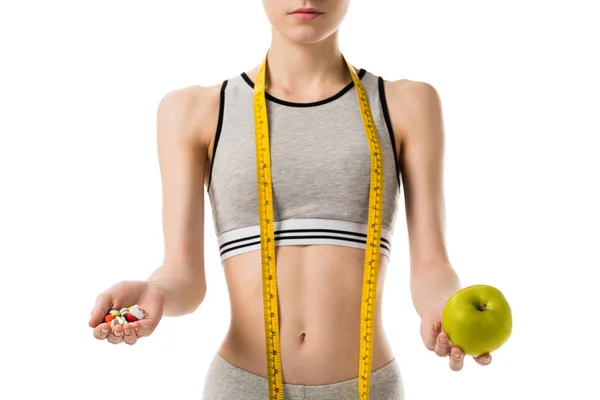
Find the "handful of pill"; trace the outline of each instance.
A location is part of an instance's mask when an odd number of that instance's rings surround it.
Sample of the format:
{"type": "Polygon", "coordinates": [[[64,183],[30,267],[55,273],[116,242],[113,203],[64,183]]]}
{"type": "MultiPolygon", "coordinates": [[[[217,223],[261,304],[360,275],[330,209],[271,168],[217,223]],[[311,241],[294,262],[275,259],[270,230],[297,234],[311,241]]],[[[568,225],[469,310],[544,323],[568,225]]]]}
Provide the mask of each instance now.
{"type": "Polygon", "coordinates": [[[109,324],[113,327],[117,325],[123,325],[137,321],[143,319],[147,314],[145,310],[140,308],[138,305],[128,307],[117,310],[111,310],[105,317],[104,321],[109,324]]]}

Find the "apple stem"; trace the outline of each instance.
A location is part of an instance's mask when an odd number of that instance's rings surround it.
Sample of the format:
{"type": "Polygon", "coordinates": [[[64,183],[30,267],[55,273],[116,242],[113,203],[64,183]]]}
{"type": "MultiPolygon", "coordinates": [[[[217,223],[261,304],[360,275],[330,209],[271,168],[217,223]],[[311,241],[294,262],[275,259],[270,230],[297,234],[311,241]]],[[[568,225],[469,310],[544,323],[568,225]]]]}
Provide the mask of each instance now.
{"type": "Polygon", "coordinates": [[[485,311],[486,309],[486,304],[484,304],[480,306],[480,311],[485,311]]]}

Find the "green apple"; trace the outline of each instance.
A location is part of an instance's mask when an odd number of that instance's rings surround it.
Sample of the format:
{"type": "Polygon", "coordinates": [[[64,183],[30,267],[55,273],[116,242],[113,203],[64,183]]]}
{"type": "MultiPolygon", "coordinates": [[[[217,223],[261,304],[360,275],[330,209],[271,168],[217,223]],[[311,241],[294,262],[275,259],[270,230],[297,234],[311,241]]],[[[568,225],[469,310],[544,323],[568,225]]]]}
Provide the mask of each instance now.
{"type": "Polygon", "coordinates": [[[443,329],[448,335],[452,344],[463,350],[466,355],[477,357],[484,354],[493,352],[502,346],[510,337],[512,330],[512,316],[511,307],[502,293],[497,289],[488,285],[472,285],[459,290],[450,297],[446,303],[442,313],[442,323],[443,329]]]}

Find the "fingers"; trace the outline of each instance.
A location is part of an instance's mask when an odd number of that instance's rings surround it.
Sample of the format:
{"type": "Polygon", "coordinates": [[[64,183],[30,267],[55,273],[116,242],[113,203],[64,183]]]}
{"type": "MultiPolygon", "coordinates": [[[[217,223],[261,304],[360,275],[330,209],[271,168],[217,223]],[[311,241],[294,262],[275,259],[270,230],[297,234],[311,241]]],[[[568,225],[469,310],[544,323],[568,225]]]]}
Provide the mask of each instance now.
{"type": "Polygon", "coordinates": [[[446,332],[441,332],[437,337],[437,338],[434,349],[435,354],[439,356],[440,357],[447,357],[452,347],[448,336],[446,332]]]}
{"type": "Polygon", "coordinates": [[[94,337],[99,340],[106,340],[110,343],[114,344],[118,344],[123,342],[127,344],[132,345],[136,343],[138,339],[136,329],[133,324],[119,325],[111,328],[109,324],[103,323],[93,329],[94,337]]]}
{"type": "Polygon", "coordinates": [[[457,347],[452,347],[450,353],[450,359],[449,364],[450,368],[454,371],[459,371],[463,368],[464,364],[464,360],[465,356],[463,351],[462,351],[457,347]]]}
{"type": "Polygon", "coordinates": [[[459,348],[454,346],[449,339],[447,333],[441,332],[437,337],[436,343],[434,349],[435,354],[440,357],[444,357],[449,356],[449,364],[450,368],[454,371],[459,371],[463,368],[464,364],[464,360],[465,356],[463,351],[459,348]]]}
{"type": "Polygon", "coordinates": [[[427,331],[423,336],[424,342],[427,349],[431,351],[434,351],[437,341],[438,336],[441,332],[441,323],[438,322],[433,324],[432,328],[427,331]]]}
{"type": "Polygon", "coordinates": [[[135,330],[131,325],[133,324],[127,324],[122,327],[123,329],[123,342],[129,345],[132,345],[136,343],[138,338],[135,330]]]}
{"type": "Polygon", "coordinates": [[[491,354],[485,354],[478,357],[474,357],[475,360],[479,365],[486,366],[490,364],[492,360],[491,354]]]}
{"type": "Polygon", "coordinates": [[[110,326],[106,323],[102,323],[94,328],[93,333],[94,337],[99,340],[105,340],[108,336],[111,330],[110,326]]]}
{"type": "Polygon", "coordinates": [[[124,333],[123,331],[123,327],[120,325],[116,325],[118,326],[114,326],[112,330],[109,334],[107,338],[107,341],[112,344],[118,344],[122,342],[123,340],[124,333]]]}
{"type": "MultiPolygon", "coordinates": [[[[427,348],[435,353],[438,357],[449,357],[449,366],[451,370],[456,371],[462,370],[464,366],[465,354],[461,349],[453,345],[449,338],[448,334],[444,331],[440,324],[437,322],[429,332],[422,332],[423,340],[427,348]]],[[[485,366],[490,364],[492,359],[491,354],[485,354],[478,357],[473,357],[476,362],[480,365],[485,366]]]]}

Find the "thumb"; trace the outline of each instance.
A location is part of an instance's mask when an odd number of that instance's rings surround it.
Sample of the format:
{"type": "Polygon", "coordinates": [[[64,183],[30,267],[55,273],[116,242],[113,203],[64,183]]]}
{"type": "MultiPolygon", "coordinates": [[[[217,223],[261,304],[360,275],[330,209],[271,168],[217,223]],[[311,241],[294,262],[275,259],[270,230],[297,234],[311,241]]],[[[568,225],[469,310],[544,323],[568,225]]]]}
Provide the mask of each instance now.
{"type": "Polygon", "coordinates": [[[421,329],[421,335],[425,346],[428,350],[433,351],[435,347],[438,336],[442,330],[441,323],[439,322],[435,322],[431,323],[423,323],[421,329]]]}
{"type": "Polygon", "coordinates": [[[103,322],[105,317],[110,310],[112,303],[112,297],[109,292],[104,292],[97,297],[96,302],[92,310],[91,315],[89,322],[90,327],[94,328],[103,322]]]}

